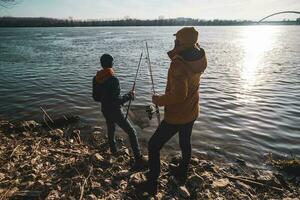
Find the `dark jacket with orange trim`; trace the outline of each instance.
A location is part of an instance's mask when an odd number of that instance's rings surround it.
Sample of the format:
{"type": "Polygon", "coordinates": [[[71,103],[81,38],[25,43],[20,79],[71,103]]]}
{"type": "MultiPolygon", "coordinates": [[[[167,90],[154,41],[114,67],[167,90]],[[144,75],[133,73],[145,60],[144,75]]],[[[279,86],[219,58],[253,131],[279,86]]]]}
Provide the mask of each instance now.
{"type": "Polygon", "coordinates": [[[199,112],[199,95],[200,77],[202,73],[203,73],[207,66],[207,61],[205,51],[201,48],[192,47],[194,48],[184,49],[176,48],[169,52],[168,54],[171,60],[171,64],[168,72],[168,76],[166,89],[165,94],[153,97],[153,102],[159,106],[165,106],[164,120],[168,123],[173,124],[185,124],[197,119],[199,112]]]}
{"type": "Polygon", "coordinates": [[[120,109],[123,104],[131,99],[132,99],[132,95],[130,93],[123,95],[120,94],[121,91],[119,81],[114,72],[112,68],[107,68],[97,72],[96,76],[93,77],[93,99],[96,101],[101,102],[101,107],[102,111],[107,111],[120,109]]]}

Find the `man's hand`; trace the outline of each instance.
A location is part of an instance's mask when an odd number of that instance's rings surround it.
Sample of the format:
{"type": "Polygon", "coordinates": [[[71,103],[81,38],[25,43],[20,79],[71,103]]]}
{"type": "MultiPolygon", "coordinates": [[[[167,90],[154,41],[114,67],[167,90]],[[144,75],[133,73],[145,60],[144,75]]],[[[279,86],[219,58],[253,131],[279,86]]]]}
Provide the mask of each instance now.
{"type": "Polygon", "coordinates": [[[156,106],[158,103],[159,95],[155,94],[152,96],[152,101],[156,106]]]}

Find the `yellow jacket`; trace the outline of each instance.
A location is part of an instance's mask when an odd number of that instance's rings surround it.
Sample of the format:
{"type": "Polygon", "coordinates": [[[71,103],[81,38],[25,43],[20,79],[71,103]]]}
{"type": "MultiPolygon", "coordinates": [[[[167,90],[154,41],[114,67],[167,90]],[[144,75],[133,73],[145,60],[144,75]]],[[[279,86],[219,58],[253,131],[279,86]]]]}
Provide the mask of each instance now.
{"type": "Polygon", "coordinates": [[[184,124],[192,121],[197,119],[199,112],[199,93],[200,77],[202,73],[203,73],[207,66],[207,61],[205,53],[203,49],[194,47],[189,49],[184,50],[174,49],[168,53],[171,60],[170,67],[168,71],[168,75],[167,84],[164,95],[154,97],[153,102],[159,106],[165,106],[164,120],[168,123],[173,124],[184,124]]]}

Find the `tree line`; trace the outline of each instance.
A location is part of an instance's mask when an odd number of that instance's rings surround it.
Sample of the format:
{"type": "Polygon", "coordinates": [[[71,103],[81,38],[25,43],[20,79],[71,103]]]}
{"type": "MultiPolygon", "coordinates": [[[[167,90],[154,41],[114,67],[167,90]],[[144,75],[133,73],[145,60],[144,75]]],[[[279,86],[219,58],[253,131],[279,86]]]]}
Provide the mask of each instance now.
{"type": "MultiPolygon", "coordinates": [[[[0,17],[0,27],[64,27],[87,26],[224,26],[247,25],[255,25],[257,22],[246,20],[217,20],[219,19],[211,20],[203,20],[187,18],[163,19],[147,20],[131,19],[109,20],[83,20],[63,19],[47,18],[15,17],[0,17]]],[[[297,19],[296,21],[289,21],[267,22],[262,23],[264,24],[279,24],[296,25],[300,25],[300,20],[297,19]]]]}

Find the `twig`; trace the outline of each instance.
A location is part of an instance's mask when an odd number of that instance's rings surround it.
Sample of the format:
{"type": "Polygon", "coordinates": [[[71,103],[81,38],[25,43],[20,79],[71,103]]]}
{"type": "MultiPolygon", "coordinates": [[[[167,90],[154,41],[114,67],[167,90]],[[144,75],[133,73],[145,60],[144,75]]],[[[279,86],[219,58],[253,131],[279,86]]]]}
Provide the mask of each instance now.
{"type": "Polygon", "coordinates": [[[14,153],[20,145],[17,145],[13,150],[11,154],[10,155],[10,159],[12,157],[14,153]]]}
{"type": "Polygon", "coordinates": [[[84,189],[84,188],[87,183],[87,181],[91,175],[92,171],[93,171],[93,167],[91,167],[89,173],[89,175],[85,178],[83,183],[80,189],[81,189],[81,192],[79,200],[82,200],[83,199],[84,189]]]}
{"type": "Polygon", "coordinates": [[[7,195],[11,190],[12,192],[12,184],[7,190],[0,198],[0,200],[2,200],[6,199],[7,195]]]}
{"type": "Polygon", "coordinates": [[[46,115],[48,119],[49,119],[53,124],[54,122],[52,119],[45,110],[41,107],[40,108],[43,112],[45,115],[45,117],[46,115]]]}
{"type": "Polygon", "coordinates": [[[50,149],[48,150],[54,153],[59,153],[67,155],[79,156],[88,155],[90,155],[82,152],[78,153],[64,151],[57,149],[58,150],[52,149],[50,149]]]}
{"type": "Polygon", "coordinates": [[[285,190],[282,189],[277,187],[271,186],[267,184],[262,183],[252,180],[247,179],[242,177],[237,177],[225,175],[225,177],[230,179],[235,180],[241,181],[246,183],[251,184],[258,186],[262,186],[267,187],[274,190],[282,192],[285,190]]]}

